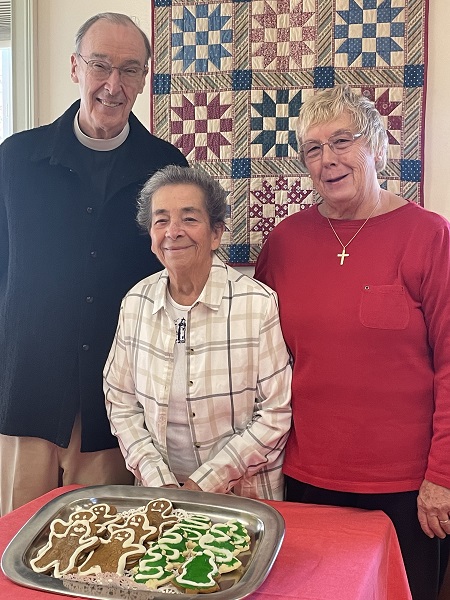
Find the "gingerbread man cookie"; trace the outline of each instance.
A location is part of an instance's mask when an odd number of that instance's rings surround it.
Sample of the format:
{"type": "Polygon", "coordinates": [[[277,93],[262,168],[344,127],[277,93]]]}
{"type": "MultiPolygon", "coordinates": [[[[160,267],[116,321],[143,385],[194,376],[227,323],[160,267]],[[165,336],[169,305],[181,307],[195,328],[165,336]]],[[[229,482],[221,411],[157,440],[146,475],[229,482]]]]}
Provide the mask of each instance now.
{"type": "Polygon", "coordinates": [[[99,545],[100,540],[96,534],[95,526],[90,522],[86,520],[78,520],[68,525],[62,532],[56,533],[55,528],[55,523],[59,528],[59,523],[55,521],[51,523],[48,543],[42,548],[38,552],[37,556],[30,560],[30,566],[35,572],[42,573],[52,573],[56,577],[60,577],[64,574],[75,571],[79,559],[88,552],[99,545]]]}
{"type": "Polygon", "coordinates": [[[92,512],[97,516],[96,524],[102,525],[106,526],[113,523],[123,523],[125,518],[119,513],[117,513],[117,508],[113,505],[105,503],[101,503],[95,504],[91,507],[92,512]]]}
{"type": "Polygon", "coordinates": [[[145,506],[144,511],[147,514],[150,524],[156,526],[160,532],[165,528],[174,524],[178,521],[178,518],[172,514],[173,508],[172,502],[164,498],[159,498],[151,501],[145,506]]]}
{"type": "Polygon", "coordinates": [[[136,512],[131,514],[126,518],[124,523],[122,524],[113,523],[107,526],[107,530],[111,534],[119,529],[129,528],[135,530],[135,541],[139,543],[144,544],[158,537],[158,528],[155,526],[150,524],[147,515],[143,513],[136,512]]]}
{"type": "Polygon", "coordinates": [[[58,534],[64,533],[68,526],[76,521],[82,520],[86,520],[94,524],[99,535],[103,533],[107,524],[114,522],[123,522],[123,518],[114,506],[104,503],[100,504],[94,505],[88,508],[79,509],[70,514],[67,520],[59,519],[54,519],[54,531],[58,534]]]}
{"type": "Polygon", "coordinates": [[[109,572],[115,573],[122,575],[129,564],[135,562],[147,552],[145,546],[139,543],[135,543],[135,530],[128,528],[114,531],[108,539],[100,539],[100,545],[91,552],[89,554],[86,559],[78,568],[78,573],[88,575],[109,572]]]}

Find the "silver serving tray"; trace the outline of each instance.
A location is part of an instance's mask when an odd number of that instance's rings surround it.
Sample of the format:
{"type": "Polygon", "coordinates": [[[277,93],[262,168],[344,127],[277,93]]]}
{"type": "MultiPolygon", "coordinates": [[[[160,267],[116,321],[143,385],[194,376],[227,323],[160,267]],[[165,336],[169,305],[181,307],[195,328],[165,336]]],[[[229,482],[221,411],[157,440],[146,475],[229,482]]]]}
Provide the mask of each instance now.
{"type": "MultiPolygon", "coordinates": [[[[245,525],[251,538],[250,552],[244,561],[244,573],[238,581],[234,582],[223,575],[219,583],[220,591],[200,595],[205,598],[209,596],[215,600],[241,600],[256,590],[267,577],[281,546],[285,529],[283,517],[274,508],[256,500],[229,495],[165,488],[151,488],[113,485],[109,486],[91,486],[67,492],[49,502],[30,518],[11,541],[2,556],[1,566],[5,575],[16,583],[34,589],[84,598],[98,598],[106,600],[117,598],[128,600],[168,600],[173,595],[152,590],[128,590],[117,587],[90,584],[61,579],[34,572],[28,564],[37,549],[46,543],[50,529],[50,523],[55,517],[66,519],[71,512],[81,507],[103,502],[113,504],[120,511],[135,509],[146,504],[152,499],[163,497],[172,500],[174,507],[191,512],[200,512],[209,515],[213,522],[237,518],[245,525]]],[[[180,598],[190,596],[184,593],[180,598]]]]}

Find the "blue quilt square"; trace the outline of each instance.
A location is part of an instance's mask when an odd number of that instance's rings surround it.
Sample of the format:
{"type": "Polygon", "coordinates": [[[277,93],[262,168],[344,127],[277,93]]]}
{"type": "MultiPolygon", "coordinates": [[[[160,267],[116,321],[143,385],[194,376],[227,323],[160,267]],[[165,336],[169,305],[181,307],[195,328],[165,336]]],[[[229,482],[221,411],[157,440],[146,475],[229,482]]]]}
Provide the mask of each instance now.
{"type": "Polygon", "coordinates": [[[222,44],[227,43],[231,43],[233,40],[233,32],[230,28],[225,30],[221,30],[220,33],[220,41],[222,44]]]}
{"type": "Polygon", "coordinates": [[[364,24],[363,25],[363,30],[362,34],[363,38],[375,38],[376,36],[376,24],[374,23],[366,23],[364,24]]]}
{"type": "Polygon", "coordinates": [[[291,130],[290,132],[289,130],[288,139],[289,144],[294,150],[294,151],[298,152],[298,144],[296,134],[296,132],[291,130]]]}
{"type": "Polygon", "coordinates": [[[171,90],[171,78],[170,74],[155,74],[153,81],[153,93],[156,95],[160,95],[169,94],[171,90]]]}
{"type": "Polygon", "coordinates": [[[275,153],[277,158],[287,157],[288,155],[288,145],[286,144],[275,144],[275,153]]]}
{"type": "Polygon", "coordinates": [[[298,116],[301,105],[301,100],[302,96],[301,91],[298,91],[292,98],[289,103],[288,108],[288,116],[291,117],[296,117],[298,116]]]}
{"type": "Polygon", "coordinates": [[[229,248],[229,259],[230,263],[238,264],[242,264],[249,263],[250,251],[250,244],[232,244],[229,248]]]}
{"type": "Polygon", "coordinates": [[[330,88],[334,86],[335,78],[335,74],[334,67],[314,67],[314,88],[330,88]]]}
{"type": "Polygon", "coordinates": [[[289,101],[289,90],[287,89],[278,89],[276,92],[276,103],[279,104],[287,104],[289,101]]]}
{"type": "Polygon", "coordinates": [[[419,182],[421,179],[421,160],[413,160],[401,159],[401,181],[410,181],[419,182]]]}
{"type": "Polygon", "coordinates": [[[404,37],[405,33],[405,23],[391,23],[390,26],[390,33],[391,37],[404,37]]]}
{"type": "Polygon", "coordinates": [[[176,32],[172,34],[172,45],[174,48],[178,48],[178,47],[182,48],[184,45],[184,33],[176,32]]]}
{"type": "Polygon", "coordinates": [[[264,120],[263,122],[263,117],[251,117],[251,130],[254,131],[262,131],[264,120]]]}
{"type": "Polygon", "coordinates": [[[208,71],[208,60],[206,59],[196,59],[195,62],[195,72],[198,73],[204,73],[208,71]]]}
{"type": "Polygon", "coordinates": [[[237,158],[232,160],[232,179],[241,179],[250,178],[251,174],[251,160],[248,158],[237,158]]]}
{"type": "Polygon", "coordinates": [[[208,45],[208,43],[209,35],[207,31],[199,31],[195,33],[196,43],[196,45],[208,45]]]}
{"type": "Polygon", "coordinates": [[[374,52],[363,52],[362,55],[362,67],[365,68],[376,67],[376,53],[374,52]]]}
{"type": "Polygon", "coordinates": [[[181,44],[181,48],[175,58],[176,59],[182,58],[183,62],[183,70],[189,67],[190,64],[195,61],[197,55],[196,52],[196,45],[187,45],[181,44]]]}
{"type": "Polygon", "coordinates": [[[241,90],[250,90],[252,86],[252,70],[233,70],[232,75],[232,87],[234,91],[241,90]]]}
{"type": "Polygon", "coordinates": [[[361,54],[362,50],[362,39],[358,38],[350,38],[348,41],[348,46],[347,44],[348,52],[349,54],[358,56],[361,54]]]}
{"type": "Polygon", "coordinates": [[[199,4],[201,5],[197,5],[196,9],[195,14],[197,18],[207,18],[208,16],[208,6],[205,4],[199,4]]]}
{"type": "Polygon", "coordinates": [[[287,117],[276,117],[275,120],[275,127],[277,131],[288,131],[289,129],[289,118],[287,117]]]}
{"type": "Polygon", "coordinates": [[[335,39],[347,39],[349,34],[349,28],[347,24],[339,24],[335,26],[334,31],[334,35],[335,39]]]}
{"type": "Polygon", "coordinates": [[[363,23],[364,13],[359,5],[354,1],[350,3],[348,11],[342,11],[347,15],[347,19],[346,19],[349,24],[358,24],[358,25],[363,23]]]}
{"type": "Polygon", "coordinates": [[[424,64],[420,65],[405,65],[404,70],[404,87],[423,87],[424,83],[424,64]]]}
{"type": "Polygon", "coordinates": [[[172,0],[155,0],[155,7],[168,7],[172,5],[172,0]]]}

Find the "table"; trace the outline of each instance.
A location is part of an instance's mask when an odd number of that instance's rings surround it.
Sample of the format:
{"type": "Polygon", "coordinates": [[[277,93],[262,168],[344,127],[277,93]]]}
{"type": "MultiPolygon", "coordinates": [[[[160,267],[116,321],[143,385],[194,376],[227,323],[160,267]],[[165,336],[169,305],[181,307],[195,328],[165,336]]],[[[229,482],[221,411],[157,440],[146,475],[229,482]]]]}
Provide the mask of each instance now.
{"type": "MultiPolygon", "coordinates": [[[[395,530],[390,520],[383,512],[283,502],[266,501],[281,513],[285,520],[286,528],[285,538],[277,558],[266,580],[258,590],[249,596],[250,600],[412,600],[395,530]]],[[[25,505],[0,519],[0,555],[17,532],[36,511],[52,499],[64,492],[79,488],[75,485],[56,489],[25,505]]],[[[5,600],[56,600],[59,598],[74,597],[28,589],[13,583],[0,572],[0,599],[5,600]]]]}

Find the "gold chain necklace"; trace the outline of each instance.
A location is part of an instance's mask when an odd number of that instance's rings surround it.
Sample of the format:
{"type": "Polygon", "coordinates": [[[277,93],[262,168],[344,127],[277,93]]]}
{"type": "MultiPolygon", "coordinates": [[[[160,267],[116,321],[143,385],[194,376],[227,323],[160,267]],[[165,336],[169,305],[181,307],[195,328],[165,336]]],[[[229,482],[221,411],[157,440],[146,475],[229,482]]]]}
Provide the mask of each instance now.
{"type": "Polygon", "coordinates": [[[342,241],[335,230],[329,218],[326,217],[329,224],[336,238],[342,247],[341,253],[336,254],[340,259],[340,265],[343,265],[346,257],[350,257],[348,253],[346,253],[346,249],[348,246],[355,238],[366,224],[370,218],[371,218],[379,204],[381,199],[381,190],[380,188],[379,196],[376,204],[370,214],[360,227],[348,242],[344,245],[342,241]]]}

